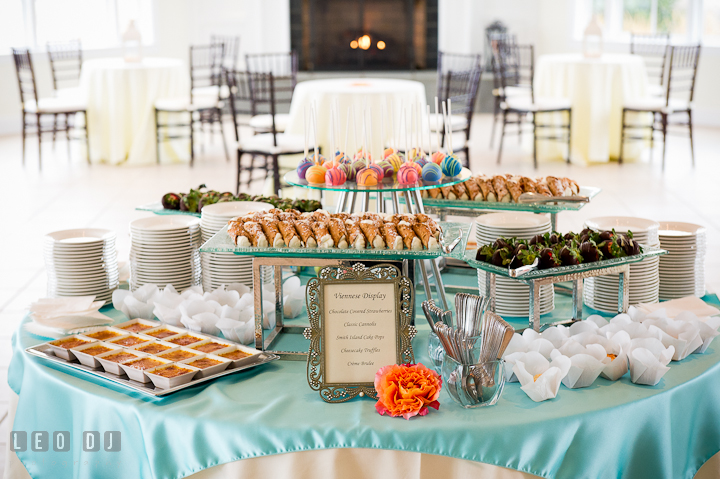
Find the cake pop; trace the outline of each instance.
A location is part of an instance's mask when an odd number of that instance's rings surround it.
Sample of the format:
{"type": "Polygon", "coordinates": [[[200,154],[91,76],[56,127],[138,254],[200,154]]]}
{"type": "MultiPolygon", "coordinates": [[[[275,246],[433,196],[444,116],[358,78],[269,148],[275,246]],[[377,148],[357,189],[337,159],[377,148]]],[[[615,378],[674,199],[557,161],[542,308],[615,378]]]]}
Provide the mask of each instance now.
{"type": "Polygon", "coordinates": [[[405,163],[400,169],[397,174],[397,182],[401,184],[413,184],[417,182],[419,178],[419,174],[413,163],[405,163]]]}
{"type": "Polygon", "coordinates": [[[297,174],[300,179],[305,179],[306,175],[306,171],[312,166],[314,165],[314,163],[305,157],[304,159],[302,159],[298,165],[297,170],[297,174]]]}
{"type": "Polygon", "coordinates": [[[453,155],[447,155],[443,160],[441,164],[442,173],[446,176],[453,177],[459,175],[462,170],[462,166],[457,158],[453,155]]]}
{"type": "Polygon", "coordinates": [[[370,168],[364,168],[357,173],[356,181],[359,186],[373,186],[377,185],[378,181],[377,170],[370,168]]]}
{"type": "Polygon", "coordinates": [[[349,164],[346,163],[338,165],[338,168],[342,169],[346,176],[346,180],[349,181],[354,181],[356,177],[356,170],[349,164]]]}
{"type": "Polygon", "coordinates": [[[380,166],[377,164],[371,164],[367,166],[377,172],[377,181],[379,182],[383,180],[384,176],[384,169],[380,166]]]}
{"type": "Polygon", "coordinates": [[[386,160],[392,167],[395,173],[396,172],[397,172],[403,164],[404,160],[401,156],[401,155],[396,152],[386,158],[386,160]]]}
{"type": "Polygon", "coordinates": [[[376,165],[380,166],[383,170],[383,176],[386,177],[391,178],[395,175],[395,171],[392,165],[387,160],[383,160],[376,165]]]}
{"type": "Polygon", "coordinates": [[[308,168],[305,174],[305,178],[308,183],[318,184],[325,182],[325,175],[327,170],[324,166],[318,165],[314,165],[308,168]]]}
{"type": "Polygon", "coordinates": [[[442,172],[440,166],[432,162],[428,162],[422,169],[422,180],[430,182],[435,182],[440,180],[442,176],[442,172]]]}
{"type": "Polygon", "coordinates": [[[419,158],[414,161],[417,165],[419,165],[421,169],[425,166],[424,165],[428,163],[428,161],[426,157],[424,156],[420,158],[419,158]]]}
{"type": "Polygon", "coordinates": [[[444,153],[440,151],[437,151],[432,155],[431,160],[433,162],[439,165],[440,165],[445,157],[444,153]]]}
{"type": "Polygon", "coordinates": [[[338,186],[344,184],[346,181],[346,174],[344,170],[338,167],[334,167],[326,171],[325,176],[325,184],[333,186],[338,186]]]}
{"type": "Polygon", "coordinates": [[[385,149],[383,153],[383,160],[387,159],[390,156],[398,153],[398,150],[392,147],[385,149]]]}

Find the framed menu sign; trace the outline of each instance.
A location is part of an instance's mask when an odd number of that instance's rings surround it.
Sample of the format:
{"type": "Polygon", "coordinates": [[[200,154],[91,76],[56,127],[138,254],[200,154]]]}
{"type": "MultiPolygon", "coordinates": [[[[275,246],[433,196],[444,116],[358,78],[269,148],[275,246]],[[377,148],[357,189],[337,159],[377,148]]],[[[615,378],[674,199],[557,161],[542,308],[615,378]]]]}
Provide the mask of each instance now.
{"type": "Polygon", "coordinates": [[[374,380],[376,372],[382,367],[393,364],[414,363],[411,341],[416,331],[412,324],[412,314],[414,299],[412,284],[394,265],[384,264],[368,267],[358,263],[350,267],[327,267],[320,271],[318,278],[311,279],[307,285],[307,308],[310,325],[305,331],[305,337],[310,340],[307,362],[308,382],[312,389],[320,391],[321,397],[328,402],[344,402],[356,396],[367,396],[375,398],[374,380]]]}

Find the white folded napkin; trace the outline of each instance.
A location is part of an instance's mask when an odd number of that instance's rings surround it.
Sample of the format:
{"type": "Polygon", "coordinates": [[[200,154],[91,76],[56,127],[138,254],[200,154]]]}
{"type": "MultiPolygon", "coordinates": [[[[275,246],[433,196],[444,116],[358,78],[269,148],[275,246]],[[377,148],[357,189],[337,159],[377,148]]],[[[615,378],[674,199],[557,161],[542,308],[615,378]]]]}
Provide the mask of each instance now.
{"type": "Polygon", "coordinates": [[[720,310],[707,304],[701,299],[694,296],[690,296],[682,298],[676,299],[659,303],[640,303],[635,306],[645,313],[651,313],[660,309],[665,309],[667,318],[673,319],[679,314],[686,311],[690,311],[699,317],[706,316],[712,316],[720,314],[720,310]]]}
{"type": "Polygon", "coordinates": [[[50,298],[42,298],[30,305],[30,318],[33,320],[25,325],[25,329],[40,336],[58,338],[68,334],[77,334],[92,328],[111,324],[114,320],[98,311],[104,305],[104,301],[94,301],[96,296],[84,296],[80,297],[50,298]]]}

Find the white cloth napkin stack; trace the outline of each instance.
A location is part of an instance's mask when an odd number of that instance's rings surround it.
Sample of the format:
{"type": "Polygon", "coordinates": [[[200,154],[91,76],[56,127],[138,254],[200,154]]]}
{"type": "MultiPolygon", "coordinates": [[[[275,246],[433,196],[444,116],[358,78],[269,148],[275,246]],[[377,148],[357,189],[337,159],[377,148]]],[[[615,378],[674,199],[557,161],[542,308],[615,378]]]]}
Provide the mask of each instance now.
{"type": "Polygon", "coordinates": [[[77,297],[51,298],[43,298],[29,305],[31,322],[26,323],[25,328],[30,333],[45,337],[59,338],[69,334],[78,334],[94,327],[107,325],[113,322],[111,318],[99,312],[105,301],[95,301],[96,296],[79,296],[77,297]]]}

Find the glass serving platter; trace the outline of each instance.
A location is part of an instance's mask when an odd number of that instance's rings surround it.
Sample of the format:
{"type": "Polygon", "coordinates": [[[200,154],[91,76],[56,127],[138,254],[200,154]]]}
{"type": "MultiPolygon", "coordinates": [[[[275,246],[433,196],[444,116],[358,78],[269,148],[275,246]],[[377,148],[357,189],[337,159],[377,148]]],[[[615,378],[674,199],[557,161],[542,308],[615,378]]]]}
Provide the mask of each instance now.
{"type": "Polygon", "coordinates": [[[382,182],[375,186],[360,186],[353,181],[348,181],[342,185],[333,186],[322,183],[317,184],[309,183],[304,179],[299,178],[296,171],[292,171],[284,175],[284,181],[293,186],[303,187],[311,189],[335,191],[342,192],[375,192],[379,191],[386,192],[399,192],[421,190],[436,188],[443,186],[449,186],[466,181],[473,175],[468,168],[463,168],[460,174],[454,177],[443,177],[440,181],[434,182],[427,182],[421,180],[414,184],[410,185],[399,184],[391,179],[385,178],[382,182]]]}
{"type": "Polygon", "coordinates": [[[390,260],[413,259],[430,259],[445,256],[461,258],[466,248],[471,224],[467,223],[437,222],[443,231],[442,245],[448,245],[462,233],[462,239],[453,249],[451,253],[443,253],[442,249],[432,250],[418,250],[358,249],[318,248],[277,248],[239,247],[234,244],[227,232],[227,225],[220,230],[204,244],[200,247],[200,252],[230,252],[239,255],[245,255],[263,257],[316,258],[350,259],[359,260],[390,260]]]}
{"type": "MultiPolygon", "coordinates": [[[[511,203],[480,201],[437,199],[426,197],[422,197],[423,205],[433,209],[450,208],[482,210],[520,211],[538,213],[554,213],[564,211],[577,211],[584,207],[587,203],[581,202],[563,202],[561,197],[557,197],[557,201],[545,203],[511,203]]],[[[581,186],[579,192],[579,196],[585,196],[591,199],[601,192],[601,188],[593,187],[581,186]]]]}
{"type": "Polygon", "coordinates": [[[500,267],[474,259],[478,250],[469,250],[465,252],[463,260],[472,267],[499,275],[523,281],[539,279],[550,277],[579,273],[639,262],[647,258],[667,254],[667,251],[660,248],[642,245],[643,253],[636,255],[610,259],[589,263],[551,268],[531,271],[519,276],[513,276],[511,270],[506,267],[500,267]]]}
{"type": "Polygon", "coordinates": [[[201,217],[201,213],[197,212],[182,211],[180,210],[165,209],[160,201],[156,202],[150,203],[136,207],[135,209],[141,211],[146,211],[154,213],[160,215],[189,215],[197,217],[201,217]]]}

